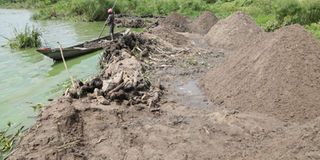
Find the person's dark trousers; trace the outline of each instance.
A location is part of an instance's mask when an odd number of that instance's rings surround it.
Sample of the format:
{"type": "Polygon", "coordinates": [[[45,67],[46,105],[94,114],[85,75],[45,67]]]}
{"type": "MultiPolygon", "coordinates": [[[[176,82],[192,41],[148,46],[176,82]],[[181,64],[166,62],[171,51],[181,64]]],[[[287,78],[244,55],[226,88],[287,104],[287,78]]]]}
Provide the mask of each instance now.
{"type": "Polygon", "coordinates": [[[113,38],[114,34],[114,26],[115,25],[111,24],[109,29],[109,33],[111,37],[112,42],[113,40],[114,36],[113,38]]]}

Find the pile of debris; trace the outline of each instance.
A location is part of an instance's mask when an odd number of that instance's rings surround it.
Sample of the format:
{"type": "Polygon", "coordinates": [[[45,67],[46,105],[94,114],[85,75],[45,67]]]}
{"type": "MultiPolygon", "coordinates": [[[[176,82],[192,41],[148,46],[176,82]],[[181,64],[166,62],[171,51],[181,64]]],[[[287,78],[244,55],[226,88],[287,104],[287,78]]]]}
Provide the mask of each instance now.
{"type": "Polygon", "coordinates": [[[118,27],[129,28],[145,28],[154,25],[156,23],[158,23],[159,19],[163,19],[162,17],[150,16],[146,16],[142,17],[138,16],[134,16],[119,14],[120,15],[116,15],[116,17],[115,21],[118,26],[118,27]]]}
{"type": "Polygon", "coordinates": [[[112,102],[123,103],[130,105],[144,104],[149,107],[151,111],[158,111],[160,106],[156,105],[159,101],[164,89],[161,84],[153,85],[144,74],[144,68],[141,62],[137,57],[148,55],[150,50],[148,46],[155,42],[149,39],[145,39],[140,35],[136,35],[132,33],[124,36],[117,41],[111,43],[106,47],[102,56],[100,64],[102,71],[100,75],[93,79],[85,83],[79,82],[77,83],[77,87],[69,90],[67,94],[68,95],[73,98],[79,98],[88,97],[91,99],[95,100],[104,105],[108,105],[112,102]],[[140,51],[138,56],[134,51],[140,51]]]}
{"type": "Polygon", "coordinates": [[[188,27],[190,23],[187,18],[178,13],[175,12],[171,14],[171,15],[160,21],[160,26],[164,26],[163,27],[172,29],[177,32],[187,32],[189,31],[189,27],[188,27]]]}
{"type": "Polygon", "coordinates": [[[187,38],[183,35],[178,33],[172,29],[164,26],[159,26],[154,28],[149,31],[150,33],[158,36],[164,40],[174,45],[179,46],[187,45],[189,42],[187,38]]]}
{"type": "Polygon", "coordinates": [[[136,18],[132,19],[124,18],[126,19],[117,19],[116,22],[117,23],[119,27],[130,28],[142,28],[147,27],[147,26],[144,19],[140,18],[136,18]]]}

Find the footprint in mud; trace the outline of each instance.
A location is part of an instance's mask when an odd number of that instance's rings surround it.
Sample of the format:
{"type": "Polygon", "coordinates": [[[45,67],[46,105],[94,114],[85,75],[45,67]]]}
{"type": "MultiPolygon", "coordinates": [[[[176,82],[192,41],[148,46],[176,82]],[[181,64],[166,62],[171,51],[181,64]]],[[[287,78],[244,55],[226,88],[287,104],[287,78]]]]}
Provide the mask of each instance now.
{"type": "Polygon", "coordinates": [[[189,80],[187,81],[181,81],[175,82],[173,85],[175,94],[174,92],[173,96],[174,95],[172,98],[176,100],[177,102],[182,104],[188,107],[207,107],[212,105],[210,102],[199,87],[197,81],[195,80],[189,80]]]}

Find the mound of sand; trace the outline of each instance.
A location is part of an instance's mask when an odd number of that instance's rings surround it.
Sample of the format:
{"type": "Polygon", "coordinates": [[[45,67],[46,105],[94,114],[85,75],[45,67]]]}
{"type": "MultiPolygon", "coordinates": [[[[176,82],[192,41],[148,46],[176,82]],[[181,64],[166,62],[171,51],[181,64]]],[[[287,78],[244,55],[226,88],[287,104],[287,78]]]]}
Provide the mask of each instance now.
{"type": "Polygon", "coordinates": [[[236,13],[223,20],[220,21],[213,26],[210,30],[205,37],[205,38],[211,46],[224,49],[231,50],[236,49],[249,44],[256,39],[260,33],[263,33],[262,29],[258,26],[256,24],[250,17],[245,14],[241,12],[236,12],[236,13]]]}
{"type": "Polygon", "coordinates": [[[165,26],[163,27],[171,28],[176,31],[179,32],[185,32],[189,31],[188,26],[189,26],[189,22],[188,22],[187,18],[178,13],[175,12],[171,14],[171,15],[160,21],[160,26],[165,26]]]}
{"type": "Polygon", "coordinates": [[[273,33],[268,34],[257,44],[241,48],[237,54],[232,54],[226,62],[213,70],[208,72],[203,79],[204,88],[213,102],[223,103],[228,107],[238,109],[242,111],[252,111],[264,113],[274,116],[282,120],[302,122],[320,116],[320,43],[300,25],[292,25],[281,29],[273,33]]]}
{"type": "Polygon", "coordinates": [[[211,12],[207,11],[203,13],[190,25],[190,28],[191,32],[195,33],[204,34],[202,35],[207,34],[214,24],[215,25],[218,21],[219,19],[211,12]]]}

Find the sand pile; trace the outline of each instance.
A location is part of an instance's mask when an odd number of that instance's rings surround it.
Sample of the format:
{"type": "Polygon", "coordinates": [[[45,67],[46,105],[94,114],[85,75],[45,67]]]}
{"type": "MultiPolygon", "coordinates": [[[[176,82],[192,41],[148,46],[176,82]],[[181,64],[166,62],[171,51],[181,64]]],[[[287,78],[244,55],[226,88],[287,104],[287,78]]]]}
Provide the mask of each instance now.
{"type": "Polygon", "coordinates": [[[178,13],[172,13],[171,15],[160,21],[160,26],[164,26],[165,27],[170,28],[178,32],[185,32],[189,31],[188,26],[189,26],[189,22],[188,22],[187,18],[178,13]]]}
{"type": "Polygon", "coordinates": [[[190,30],[195,33],[204,34],[202,35],[207,34],[214,24],[215,25],[218,21],[219,19],[211,12],[207,11],[203,13],[190,25],[190,30]]]}
{"type": "Polygon", "coordinates": [[[256,39],[260,33],[263,33],[262,29],[256,25],[256,23],[248,16],[241,12],[236,12],[236,13],[223,20],[220,21],[213,26],[210,30],[205,37],[205,38],[211,46],[219,48],[227,49],[228,50],[237,49],[241,47],[249,44],[256,39]]]}
{"type": "Polygon", "coordinates": [[[303,27],[298,25],[294,25],[280,29],[274,33],[267,35],[261,42],[254,45],[241,48],[237,54],[232,54],[227,61],[218,67],[206,74],[203,81],[205,89],[213,101],[219,103],[224,103],[226,107],[238,109],[242,111],[251,111],[265,113],[287,121],[297,121],[302,122],[320,116],[320,44],[312,35],[305,31],[303,27]]]}

